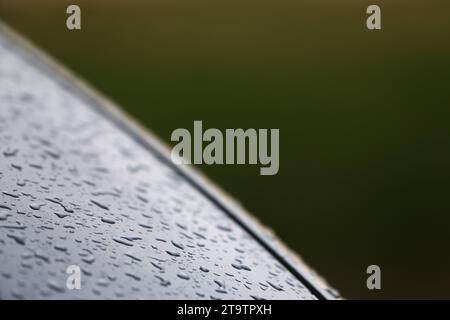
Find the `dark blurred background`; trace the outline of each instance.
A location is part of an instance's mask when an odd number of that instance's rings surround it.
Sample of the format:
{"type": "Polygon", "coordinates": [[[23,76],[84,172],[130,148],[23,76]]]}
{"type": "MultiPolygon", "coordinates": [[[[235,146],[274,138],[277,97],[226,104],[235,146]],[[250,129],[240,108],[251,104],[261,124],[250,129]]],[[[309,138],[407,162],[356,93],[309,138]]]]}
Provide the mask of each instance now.
{"type": "Polygon", "coordinates": [[[191,129],[194,120],[203,120],[204,127],[227,128],[280,128],[280,170],[277,176],[259,176],[259,166],[205,166],[200,169],[238,199],[264,223],[270,227],[347,298],[450,298],[450,91],[450,3],[446,1],[355,1],[223,0],[207,1],[189,0],[127,1],[0,0],[0,18],[28,37],[125,108],[128,113],[169,142],[171,131],[180,127],[191,129]],[[67,5],[76,3],[82,7],[82,31],[68,31],[65,25],[67,5]],[[382,31],[368,31],[365,25],[367,5],[377,3],[382,9],[382,31]],[[366,288],[366,267],[371,264],[379,264],[382,271],[382,291],[371,291],[366,288]]]}

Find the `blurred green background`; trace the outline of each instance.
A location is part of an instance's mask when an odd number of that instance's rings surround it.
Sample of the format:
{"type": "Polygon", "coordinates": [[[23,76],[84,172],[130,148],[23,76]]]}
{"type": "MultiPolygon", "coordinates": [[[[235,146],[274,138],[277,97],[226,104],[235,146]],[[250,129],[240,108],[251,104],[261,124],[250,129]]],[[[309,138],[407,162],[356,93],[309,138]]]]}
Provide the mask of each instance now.
{"type": "Polygon", "coordinates": [[[277,176],[259,176],[259,166],[205,166],[200,169],[238,199],[265,224],[273,228],[277,234],[347,298],[450,298],[450,36],[449,1],[376,1],[382,10],[382,31],[368,31],[365,26],[367,1],[349,1],[229,0],[201,1],[196,0],[136,1],[0,0],[0,18],[21,32],[121,105],[133,116],[168,142],[174,128],[192,128],[193,120],[203,120],[204,127],[227,128],[280,128],[280,170],[277,176]],[[82,12],[82,31],[68,31],[65,25],[67,4],[80,4],[82,12]],[[371,264],[379,264],[382,271],[382,291],[371,291],[366,288],[366,267],[371,264]]]}

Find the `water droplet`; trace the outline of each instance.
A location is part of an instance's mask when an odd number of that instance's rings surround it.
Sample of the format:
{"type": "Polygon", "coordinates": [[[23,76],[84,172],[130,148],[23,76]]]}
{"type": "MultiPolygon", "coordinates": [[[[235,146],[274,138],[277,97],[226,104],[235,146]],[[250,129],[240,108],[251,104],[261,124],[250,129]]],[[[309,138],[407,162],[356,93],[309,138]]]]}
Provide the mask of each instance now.
{"type": "Polygon", "coordinates": [[[115,224],[115,221],[112,219],[106,217],[102,217],[101,220],[103,222],[109,224],[115,224]]]}
{"type": "Polygon", "coordinates": [[[88,264],[93,264],[91,263],[95,262],[95,257],[93,255],[89,255],[87,256],[83,258],[82,257],[82,261],[88,264]]]}
{"type": "Polygon", "coordinates": [[[113,240],[114,241],[120,244],[127,246],[133,246],[133,243],[130,242],[120,238],[116,237],[114,237],[113,240]]]}
{"type": "Polygon", "coordinates": [[[42,252],[38,251],[34,253],[34,256],[39,259],[47,263],[51,262],[50,261],[50,258],[45,254],[42,252]]]}
{"type": "Polygon", "coordinates": [[[143,260],[139,258],[134,255],[133,253],[129,252],[124,254],[129,257],[135,261],[137,261],[141,262],[143,260]]]}
{"type": "Polygon", "coordinates": [[[47,198],[46,200],[56,204],[63,208],[64,211],[68,213],[74,213],[74,210],[73,210],[69,208],[65,205],[63,204],[61,200],[57,199],[55,199],[47,198]]]}
{"type": "Polygon", "coordinates": [[[109,210],[109,207],[97,201],[93,200],[91,200],[91,204],[92,203],[98,207],[105,210],[109,210]]]}
{"type": "Polygon", "coordinates": [[[143,223],[137,225],[139,225],[140,226],[147,229],[152,229],[152,226],[145,224],[141,224],[143,223]]]}
{"type": "Polygon", "coordinates": [[[233,268],[237,269],[238,270],[242,270],[251,271],[251,268],[245,265],[239,264],[231,264],[233,268]]]}
{"type": "Polygon", "coordinates": [[[1,192],[5,195],[13,198],[19,198],[19,195],[17,194],[15,194],[7,192],[1,192]]]}
{"type": "Polygon", "coordinates": [[[8,237],[16,241],[16,243],[23,245],[25,245],[26,239],[27,238],[23,236],[19,236],[14,234],[7,234],[7,238],[8,237]]]}
{"type": "Polygon", "coordinates": [[[66,214],[60,213],[57,212],[54,212],[54,213],[58,218],[62,218],[61,219],[66,217],[70,215],[66,214]]]}
{"type": "Polygon", "coordinates": [[[170,281],[166,280],[163,278],[157,275],[154,276],[159,280],[160,280],[160,285],[164,287],[166,287],[170,285],[171,283],[170,281]]]}
{"type": "Polygon", "coordinates": [[[13,149],[15,150],[8,150],[3,152],[3,155],[6,157],[12,157],[16,156],[19,150],[17,149],[13,149]]]}
{"type": "Polygon", "coordinates": [[[48,288],[52,289],[52,290],[57,292],[59,293],[64,292],[64,287],[60,285],[56,282],[53,280],[48,280],[47,283],[48,288]]]}
{"type": "Polygon", "coordinates": [[[150,263],[156,268],[160,270],[164,270],[163,267],[162,267],[159,265],[153,262],[150,263]]]}
{"type": "Polygon", "coordinates": [[[179,257],[180,255],[179,253],[167,250],[166,253],[170,255],[171,256],[175,257],[179,257]]]}
{"type": "Polygon", "coordinates": [[[132,273],[127,272],[127,273],[124,274],[126,275],[137,281],[140,281],[141,279],[140,277],[132,273]]]}
{"type": "Polygon", "coordinates": [[[30,208],[34,210],[40,210],[44,205],[45,207],[45,203],[40,203],[38,204],[32,204],[31,203],[30,208]]]}
{"type": "Polygon", "coordinates": [[[202,266],[201,265],[199,269],[204,272],[206,273],[209,272],[209,269],[206,268],[202,266]]]}
{"type": "Polygon", "coordinates": [[[283,291],[283,288],[277,285],[276,285],[269,281],[266,281],[271,287],[278,291],[283,291]]]}
{"type": "Polygon", "coordinates": [[[53,247],[57,250],[60,251],[65,252],[67,251],[67,247],[64,246],[59,244],[57,244],[53,247]]]}
{"type": "Polygon", "coordinates": [[[177,276],[181,279],[185,280],[189,280],[190,278],[187,274],[183,273],[178,273],[177,276]]]}
{"type": "Polygon", "coordinates": [[[180,243],[173,240],[170,242],[176,247],[182,250],[184,250],[184,246],[180,243]]]}
{"type": "Polygon", "coordinates": [[[8,214],[4,212],[0,212],[0,221],[4,221],[7,220],[7,219],[9,215],[10,214],[8,214]]]}
{"type": "Polygon", "coordinates": [[[232,231],[231,227],[223,225],[217,225],[217,227],[218,229],[226,232],[230,232],[232,231]]]}

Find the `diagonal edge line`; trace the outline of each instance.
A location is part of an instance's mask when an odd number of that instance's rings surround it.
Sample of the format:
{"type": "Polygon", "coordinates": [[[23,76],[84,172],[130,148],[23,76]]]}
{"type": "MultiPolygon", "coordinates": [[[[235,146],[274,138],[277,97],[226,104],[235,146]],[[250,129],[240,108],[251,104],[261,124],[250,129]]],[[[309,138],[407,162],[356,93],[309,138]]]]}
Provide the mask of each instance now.
{"type": "Polygon", "coordinates": [[[249,234],[259,244],[264,248],[284,267],[292,274],[313,294],[320,300],[337,299],[339,295],[316,275],[312,275],[311,270],[303,261],[297,261],[277,252],[281,249],[291,255],[293,250],[285,248],[278,248],[267,241],[265,235],[257,229],[266,227],[256,223],[253,217],[239,204],[218,187],[194,167],[177,166],[169,159],[170,150],[167,144],[157,137],[149,128],[145,128],[120,109],[117,104],[97,91],[84,80],[83,80],[25,38],[0,21],[0,32],[5,35],[9,44],[20,50],[21,56],[27,63],[43,72],[64,90],[68,91],[87,103],[96,112],[100,114],[119,129],[128,135],[143,148],[154,155],[164,164],[181,176],[199,192],[204,196],[249,234]]]}

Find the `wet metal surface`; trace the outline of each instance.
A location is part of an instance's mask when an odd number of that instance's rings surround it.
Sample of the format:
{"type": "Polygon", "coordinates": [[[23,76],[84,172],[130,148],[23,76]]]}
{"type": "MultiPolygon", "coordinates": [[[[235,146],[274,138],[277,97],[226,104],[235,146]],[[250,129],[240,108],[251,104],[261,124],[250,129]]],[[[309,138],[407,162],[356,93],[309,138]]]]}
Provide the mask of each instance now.
{"type": "Polygon", "coordinates": [[[185,179],[93,109],[88,103],[71,90],[46,74],[23,56],[16,54],[14,48],[0,36],[0,298],[46,298],[205,299],[317,299],[314,295],[263,246],[185,179]],[[82,270],[80,290],[68,290],[66,269],[71,265],[78,265],[82,270]]]}

